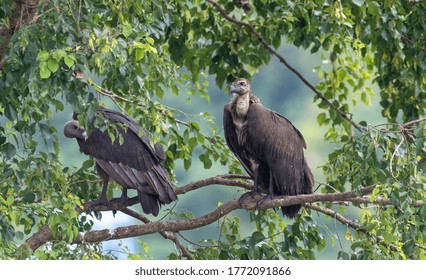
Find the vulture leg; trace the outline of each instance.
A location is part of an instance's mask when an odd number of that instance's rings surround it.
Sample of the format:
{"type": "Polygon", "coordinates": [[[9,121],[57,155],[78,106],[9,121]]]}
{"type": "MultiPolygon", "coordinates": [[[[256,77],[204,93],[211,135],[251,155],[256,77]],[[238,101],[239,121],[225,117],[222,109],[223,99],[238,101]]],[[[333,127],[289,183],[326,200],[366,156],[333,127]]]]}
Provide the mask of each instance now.
{"type": "Polygon", "coordinates": [[[100,199],[93,202],[91,204],[92,208],[93,206],[102,205],[109,206],[110,204],[107,197],[107,191],[109,179],[108,177],[103,177],[102,180],[103,189],[102,190],[102,194],[100,199]]]}
{"type": "Polygon", "coordinates": [[[127,192],[127,188],[125,188],[123,187],[122,193],[119,199],[120,201],[120,203],[123,207],[128,199],[127,192]]]}
{"type": "Polygon", "coordinates": [[[274,196],[274,183],[272,171],[270,171],[269,174],[269,181],[268,192],[266,196],[259,200],[256,204],[256,208],[259,208],[265,201],[272,200],[274,196]]]}
{"type": "Polygon", "coordinates": [[[259,189],[259,183],[260,179],[259,172],[259,168],[256,168],[254,171],[254,177],[253,181],[254,181],[253,185],[252,190],[243,194],[239,199],[239,203],[241,204],[245,203],[244,202],[247,198],[251,199],[261,192],[259,189]]]}

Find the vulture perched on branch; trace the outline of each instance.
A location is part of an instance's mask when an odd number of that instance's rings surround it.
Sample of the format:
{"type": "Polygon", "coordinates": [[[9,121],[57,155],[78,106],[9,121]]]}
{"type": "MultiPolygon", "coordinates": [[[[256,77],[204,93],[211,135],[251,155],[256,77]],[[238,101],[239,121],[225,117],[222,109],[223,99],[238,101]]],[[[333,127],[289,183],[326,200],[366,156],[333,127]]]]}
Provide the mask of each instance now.
{"type": "MultiPolygon", "coordinates": [[[[223,121],[225,138],[230,150],[234,153],[254,182],[252,193],[259,192],[266,192],[269,198],[280,195],[289,196],[304,194],[311,194],[314,182],[312,173],[304,156],[305,141],[300,132],[283,116],[262,106],[259,99],[251,93],[250,82],[244,78],[239,78],[231,84],[229,90],[234,96],[229,104],[224,107],[223,121]]],[[[293,219],[302,205],[292,205],[282,208],[283,214],[293,219]]]]}
{"type": "Polygon", "coordinates": [[[93,157],[96,162],[96,168],[99,175],[102,179],[103,186],[101,199],[94,202],[94,205],[108,205],[107,192],[108,181],[111,178],[123,187],[123,191],[120,199],[123,204],[127,199],[127,189],[136,189],[138,194],[138,198],[144,212],[151,215],[158,216],[160,205],[170,203],[178,198],[167,173],[161,164],[165,161],[166,156],[160,144],[156,143],[153,147],[150,145],[149,132],[145,130],[143,138],[140,136],[141,132],[138,123],[127,115],[108,109],[102,108],[97,113],[95,119],[99,122],[104,122],[105,127],[98,128],[94,125],[91,134],[87,135],[86,130],[78,124],[77,117],[75,113],[72,120],[67,122],[64,128],[64,135],[69,138],[76,138],[81,152],[93,157]],[[116,138],[112,141],[108,132],[107,125],[114,125],[116,138]]]}

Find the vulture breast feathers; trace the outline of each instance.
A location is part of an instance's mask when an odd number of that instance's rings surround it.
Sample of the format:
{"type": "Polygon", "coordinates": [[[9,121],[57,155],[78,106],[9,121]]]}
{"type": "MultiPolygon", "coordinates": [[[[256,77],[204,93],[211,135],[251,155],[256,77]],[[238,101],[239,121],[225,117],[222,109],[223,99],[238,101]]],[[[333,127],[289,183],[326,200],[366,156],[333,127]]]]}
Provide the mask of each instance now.
{"type": "Polygon", "coordinates": [[[138,197],[144,212],[149,214],[158,215],[160,205],[169,203],[177,199],[177,197],[167,173],[161,164],[165,161],[166,156],[159,142],[152,147],[149,140],[150,134],[145,130],[141,138],[140,128],[137,122],[128,116],[121,113],[108,109],[102,108],[97,113],[96,118],[100,121],[104,120],[110,124],[114,125],[118,134],[112,142],[107,130],[100,129],[94,126],[90,135],[86,135],[85,129],[79,126],[74,114],[74,120],[70,121],[65,125],[64,132],[65,136],[72,138],[76,138],[81,151],[87,155],[92,156],[95,160],[98,173],[103,180],[102,198],[97,202],[100,204],[109,204],[106,196],[108,180],[111,178],[123,187],[122,202],[127,199],[127,189],[136,189],[138,193],[138,197]]]}
{"type": "MultiPolygon", "coordinates": [[[[288,196],[311,193],[314,182],[312,173],[304,156],[305,141],[301,133],[293,126],[291,122],[281,115],[262,106],[258,98],[252,94],[249,81],[243,78],[239,78],[231,84],[230,91],[234,96],[230,103],[225,106],[223,119],[225,138],[230,149],[236,156],[244,168],[254,181],[253,192],[262,191],[271,196],[283,195],[288,196]]],[[[302,205],[292,205],[282,208],[283,215],[294,217],[302,205]]]]}

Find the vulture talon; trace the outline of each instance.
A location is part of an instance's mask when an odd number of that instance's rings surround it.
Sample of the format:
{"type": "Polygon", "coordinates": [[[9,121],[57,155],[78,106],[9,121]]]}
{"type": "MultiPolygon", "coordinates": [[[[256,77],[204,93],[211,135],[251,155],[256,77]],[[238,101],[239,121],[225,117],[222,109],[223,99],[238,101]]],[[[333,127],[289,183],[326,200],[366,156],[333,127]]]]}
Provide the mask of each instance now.
{"type": "Polygon", "coordinates": [[[102,199],[101,199],[91,202],[88,208],[89,210],[93,211],[93,208],[97,206],[103,206],[110,207],[111,205],[110,201],[102,199]]]}
{"type": "Polygon", "coordinates": [[[239,204],[241,205],[245,203],[246,201],[247,200],[252,199],[256,196],[260,194],[260,192],[258,191],[251,191],[247,192],[241,195],[239,199],[239,204]]]}
{"type": "Polygon", "coordinates": [[[261,208],[262,204],[263,204],[267,201],[269,201],[273,199],[273,195],[269,194],[265,196],[261,198],[261,199],[256,202],[256,206],[255,209],[257,209],[261,208]]]}

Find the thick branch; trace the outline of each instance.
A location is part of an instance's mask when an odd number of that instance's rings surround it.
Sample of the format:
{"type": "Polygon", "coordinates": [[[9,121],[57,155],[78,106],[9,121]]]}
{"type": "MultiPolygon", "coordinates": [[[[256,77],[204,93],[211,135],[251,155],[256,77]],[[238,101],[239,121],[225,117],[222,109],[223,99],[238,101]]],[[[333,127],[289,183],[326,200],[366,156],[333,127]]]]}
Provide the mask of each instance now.
{"type": "MultiPolygon", "coordinates": [[[[193,229],[208,225],[216,221],[222,217],[237,209],[244,209],[249,210],[275,208],[281,206],[287,206],[297,204],[302,204],[319,201],[340,201],[349,198],[356,197],[356,192],[352,191],[351,192],[328,194],[321,194],[303,195],[287,197],[279,197],[269,200],[257,205],[259,200],[263,198],[261,195],[249,198],[247,198],[241,205],[238,199],[234,199],[224,204],[213,211],[205,215],[198,218],[187,220],[174,220],[153,222],[148,224],[119,227],[112,230],[107,229],[90,231],[78,237],[73,243],[95,243],[105,241],[139,236],[164,231],[168,231],[175,232],[193,229]]],[[[367,194],[371,192],[375,186],[369,186],[361,190],[361,194],[367,194]]]]}
{"type": "Polygon", "coordinates": [[[225,9],[221,5],[216,2],[212,0],[205,0],[213,5],[218,12],[227,20],[237,25],[244,27],[257,38],[267,51],[268,51],[274,56],[292,72],[309,88],[315,93],[315,95],[319,98],[331,108],[334,110],[343,118],[359,131],[363,132],[364,130],[361,126],[352,121],[350,114],[345,112],[325,98],[325,96],[320,92],[298,71],[294,67],[288,63],[286,59],[275,51],[260,34],[255,27],[245,22],[236,19],[229,15],[225,9]]]}
{"type": "MultiPolygon", "coordinates": [[[[241,175],[240,175],[226,174],[228,175],[219,175],[209,178],[201,180],[196,182],[192,182],[175,190],[178,195],[184,194],[190,191],[198,189],[209,185],[220,184],[222,183],[228,185],[240,186],[246,188],[250,186],[250,185],[240,180],[236,180],[235,178],[247,178],[241,175]]],[[[128,199],[124,205],[118,200],[111,201],[109,206],[100,205],[92,206],[92,202],[87,202],[83,204],[83,208],[77,207],[76,210],[78,213],[82,213],[86,211],[119,211],[126,208],[139,203],[137,196],[132,198],[128,199]]],[[[26,241],[23,246],[33,251],[34,251],[47,242],[54,240],[53,235],[47,223],[41,227],[39,231],[35,233],[29,238],[26,241]]]]}

